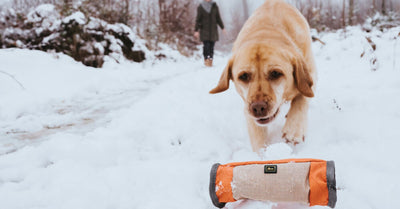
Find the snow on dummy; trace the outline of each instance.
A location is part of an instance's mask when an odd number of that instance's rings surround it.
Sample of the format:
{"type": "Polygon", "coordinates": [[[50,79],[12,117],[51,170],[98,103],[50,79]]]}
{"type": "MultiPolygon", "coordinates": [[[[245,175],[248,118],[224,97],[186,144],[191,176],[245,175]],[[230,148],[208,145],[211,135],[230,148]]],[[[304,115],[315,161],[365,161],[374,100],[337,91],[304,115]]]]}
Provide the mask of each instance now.
{"type": "Polygon", "coordinates": [[[335,166],[333,161],[328,161],[312,159],[286,159],[288,160],[266,161],[260,161],[233,163],[222,165],[216,164],[212,167],[210,175],[210,196],[214,205],[220,208],[224,207],[226,203],[244,199],[249,199],[262,201],[281,202],[295,202],[307,204],[311,206],[318,205],[334,208],[337,201],[336,190],[335,166]]]}

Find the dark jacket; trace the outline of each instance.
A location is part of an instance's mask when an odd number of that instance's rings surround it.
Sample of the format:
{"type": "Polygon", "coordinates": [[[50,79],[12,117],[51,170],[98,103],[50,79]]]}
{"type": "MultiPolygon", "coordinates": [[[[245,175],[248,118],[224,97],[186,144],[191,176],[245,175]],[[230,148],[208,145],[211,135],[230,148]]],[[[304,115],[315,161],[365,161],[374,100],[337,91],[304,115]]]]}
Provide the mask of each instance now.
{"type": "Polygon", "coordinates": [[[203,41],[218,41],[219,38],[217,24],[222,28],[220,29],[224,29],[224,25],[220,16],[219,8],[218,7],[216,3],[213,3],[210,13],[207,13],[205,9],[200,5],[198,6],[197,11],[196,23],[195,27],[195,31],[199,31],[200,29],[200,40],[203,41]]]}

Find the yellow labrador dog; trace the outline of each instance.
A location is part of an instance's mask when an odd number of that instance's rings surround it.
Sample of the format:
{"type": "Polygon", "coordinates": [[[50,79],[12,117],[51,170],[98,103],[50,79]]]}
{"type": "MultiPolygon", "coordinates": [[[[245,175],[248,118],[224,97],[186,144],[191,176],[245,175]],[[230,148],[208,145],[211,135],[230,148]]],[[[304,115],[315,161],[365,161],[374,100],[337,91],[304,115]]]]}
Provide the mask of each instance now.
{"type": "Polygon", "coordinates": [[[245,111],[252,148],[256,153],[261,148],[268,146],[271,142],[268,138],[267,128],[269,123],[274,120],[278,113],[282,104],[286,102],[291,102],[291,106],[286,116],[286,122],[282,131],[283,137],[290,143],[297,144],[304,141],[307,125],[308,103],[309,98],[314,96],[314,83],[316,75],[316,69],[311,48],[311,38],[308,23],[298,10],[281,0],[267,0],[247,21],[240,32],[234,44],[231,57],[221,76],[219,83],[210,93],[214,94],[228,90],[230,79],[234,82],[237,91],[245,103],[245,111]]]}

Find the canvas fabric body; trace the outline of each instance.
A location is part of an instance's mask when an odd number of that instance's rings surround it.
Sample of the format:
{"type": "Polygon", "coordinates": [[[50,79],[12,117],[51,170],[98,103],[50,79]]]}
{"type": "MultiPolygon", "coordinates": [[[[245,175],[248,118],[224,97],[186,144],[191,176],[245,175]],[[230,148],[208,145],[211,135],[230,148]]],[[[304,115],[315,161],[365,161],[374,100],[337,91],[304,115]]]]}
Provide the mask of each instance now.
{"type": "MultiPolygon", "coordinates": [[[[259,161],[232,163],[221,165],[218,164],[214,165],[211,173],[210,184],[210,194],[215,205],[223,205],[228,202],[233,202],[241,198],[243,198],[275,201],[280,202],[288,202],[292,201],[301,202],[307,202],[311,206],[318,205],[334,207],[336,203],[336,183],[334,171],[334,162],[314,159],[285,159],[287,160],[265,161],[259,161]],[[304,166],[303,176],[299,178],[299,182],[294,184],[304,185],[296,187],[296,192],[299,192],[299,197],[283,197],[282,194],[275,197],[266,195],[264,196],[256,196],[260,194],[257,194],[252,193],[248,191],[255,188],[250,187],[246,188],[250,181],[246,182],[245,178],[251,178],[253,171],[245,171],[251,173],[240,174],[236,172],[246,172],[235,169],[244,166],[265,165],[268,164],[277,164],[280,168],[283,164],[287,164],[289,166],[297,167],[297,164],[309,164],[308,169],[304,166]],[[244,181],[239,184],[236,176],[234,180],[234,174],[243,175],[247,175],[244,179],[238,181],[244,181]],[[305,191],[307,190],[306,181],[309,186],[308,192],[305,191]],[[305,198],[305,193],[308,193],[307,198],[305,198]],[[329,164],[328,171],[327,170],[327,164],[329,164]],[[329,179],[327,179],[327,174],[329,174],[329,179]],[[305,173],[309,173],[305,177],[305,173]]],[[[293,175],[297,176],[296,172],[291,174],[286,172],[285,176],[280,176],[280,181],[284,181],[285,177],[291,179],[293,175]]],[[[255,177],[254,181],[259,181],[259,177],[255,177]]],[[[268,183],[268,179],[267,182],[260,182],[260,184],[268,183]]]]}
{"type": "Polygon", "coordinates": [[[238,166],[233,169],[232,191],[234,199],[238,200],[243,199],[250,199],[263,201],[264,200],[268,200],[274,202],[298,202],[307,204],[309,201],[309,183],[308,178],[310,163],[286,163],[286,164],[277,164],[277,173],[265,174],[264,171],[264,165],[257,164],[253,165],[238,166]]]}

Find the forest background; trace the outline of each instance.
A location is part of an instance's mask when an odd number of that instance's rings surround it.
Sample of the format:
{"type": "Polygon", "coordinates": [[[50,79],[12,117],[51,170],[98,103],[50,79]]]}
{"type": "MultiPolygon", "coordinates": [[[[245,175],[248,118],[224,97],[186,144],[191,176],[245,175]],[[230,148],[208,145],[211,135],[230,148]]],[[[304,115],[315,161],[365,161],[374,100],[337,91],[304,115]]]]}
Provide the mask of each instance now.
{"type": "MultiPolygon", "coordinates": [[[[147,49],[154,51],[160,50],[160,44],[166,44],[186,56],[192,56],[198,49],[200,42],[193,37],[196,9],[200,1],[174,0],[7,0],[0,7],[0,38],[0,47],[4,48],[15,47],[25,48],[15,43],[2,45],[1,40],[5,38],[4,31],[8,28],[26,28],[27,14],[41,4],[53,4],[61,17],[66,17],[78,11],[83,13],[87,17],[92,17],[100,19],[110,24],[121,23],[131,28],[138,37],[145,40],[147,49]]],[[[363,30],[369,31],[376,26],[380,31],[400,24],[400,0],[294,0],[288,0],[288,2],[297,7],[306,18],[316,33],[344,29],[349,26],[361,26],[363,30]]],[[[221,36],[221,39],[216,48],[224,51],[229,51],[233,42],[247,18],[265,0],[216,0],[226,26],[228,36],[221,36]]],[[[88,65],[99,65],[90,61],[88,65]]],[[[49,50],[44,47],[44,51],[49,50]]]]}

